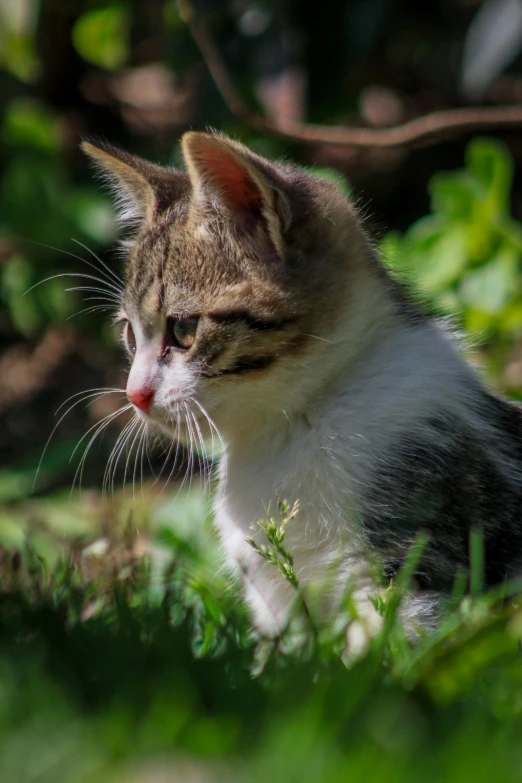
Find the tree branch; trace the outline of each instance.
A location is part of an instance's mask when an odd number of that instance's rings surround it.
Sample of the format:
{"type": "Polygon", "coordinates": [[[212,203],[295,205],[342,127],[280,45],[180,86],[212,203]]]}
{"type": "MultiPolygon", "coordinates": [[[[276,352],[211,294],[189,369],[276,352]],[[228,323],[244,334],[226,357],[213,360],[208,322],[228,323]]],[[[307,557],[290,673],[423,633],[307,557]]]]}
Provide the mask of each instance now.
{"type": "Polygon", "coordinates": [[[419,117],[394,127],[382,129],[354,128],[303,123],[287,121],[282,125],[250,110],[237,91],[227,67],[205,25],[197,16],[190,0],[176,0],[182,18],[187,24],[208,68],[212,78],[225,103],[232,114],[256,130],[297,142],[331,144],[359,148],[389,148],[422,144],[434,144],[449,136],[472,131],[496,130],[522,126],[522,105],[505,105],[493,107],[468,107],[437,111],[419,117]]]}

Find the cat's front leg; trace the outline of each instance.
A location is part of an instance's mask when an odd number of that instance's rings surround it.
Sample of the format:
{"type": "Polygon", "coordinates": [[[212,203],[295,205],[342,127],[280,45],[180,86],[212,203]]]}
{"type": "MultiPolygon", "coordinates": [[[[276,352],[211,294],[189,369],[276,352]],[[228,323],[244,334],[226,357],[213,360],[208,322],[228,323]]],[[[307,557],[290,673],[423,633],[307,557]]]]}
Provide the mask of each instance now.
{"type": "MultiPolygon", "coordinates": [[[[284,631],[295,608],[297,593],[294,587],[280,574],[276,570],[274,566],[266,562],[256,563],[251,558],[249,567],[240,563],[244,592],[244,596],[251,611],[253,624],[262,635],[270,637],[276,637],[284,631]]],[[[254,557],[260,557],[254,553],[254,557]]]]}
{"type": "Polygon", "coordinates": [[[349,657],[357,658],[364,654],[370,645],[372,639],[379,635],[383,629],[384,617],[376,610],[373,600],[378,595],[374,586],[366,585],[353,591],[350,596],[350,600],[353,607],[355,616],[348,624],[346,628],[346,652],[349,657]]]}
{"type": "Polygon", "coordinates": [[[278,636],[287,626],[298,596],[296,589],[287,581],[274,564],[268,562],[251,547],[243,531],[235,526],[228,520],[221,518],[219,526],[222,534],[222,540],[229,565],[240,574],[243,590],[243,595],[251,612],[253,624],[262,635],[270,637],[278,636]]]}
{"type": "MultiPolygon", "coordinates": [[[[384,625],[384,617],[375,607],[376,601],[382,594],[382,590],[377,589],[375,585],[367,584],[353,590],[350,595],[350,600],[354,609],[355,616],[347,626],[346,631],[346,652],[349,658],[357,658],[364,654],[370,646],[372,640],[382,632],[384,625]]],[[[400,623],[405,636],[412,641],[419,639],[427,632],[434,629],[438,614],[439,596],[435,593],[416,594],[408,592],[403,595],[394,622],[400,623]]]]}

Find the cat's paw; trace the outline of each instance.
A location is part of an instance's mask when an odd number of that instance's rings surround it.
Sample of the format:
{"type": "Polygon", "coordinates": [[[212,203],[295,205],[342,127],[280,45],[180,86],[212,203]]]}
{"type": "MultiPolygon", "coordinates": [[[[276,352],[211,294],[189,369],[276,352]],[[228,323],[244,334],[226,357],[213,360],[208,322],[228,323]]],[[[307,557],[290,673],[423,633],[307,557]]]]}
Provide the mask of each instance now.
{"type": "Polygon", "coordinates": [[[382,616],[377,612],[369,600],[363,606],[359,605],[357,617],[350,622],[346,629],[346,642],[345,657],[351,661],[363,657],[368,650],[372,639],[379,635],[382,629],[384,620],[382,616]]]}

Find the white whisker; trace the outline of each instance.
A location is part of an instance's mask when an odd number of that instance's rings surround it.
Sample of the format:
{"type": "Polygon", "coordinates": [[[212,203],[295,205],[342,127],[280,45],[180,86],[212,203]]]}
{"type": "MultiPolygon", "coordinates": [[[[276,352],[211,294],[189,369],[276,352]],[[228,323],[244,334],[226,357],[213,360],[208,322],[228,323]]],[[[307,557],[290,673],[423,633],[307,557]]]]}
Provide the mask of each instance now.
{"type": "Polygon", "coordinates": [[[115,295],[123,295],[123,290],[117,288],[103,279],[85,273],[75,272],[65,272],[52,275],[36,283],[28,289],[21,295],[20,299],[24,297],[34,289],[52,280],[58,279],[66,277],[79,278],[91,280],[107,287],[106,293],[110,293],[113,291],[115,295]]]}
{"type": "Polygon", "coordinates": [[[175,447],[175,454],[171,469],[165,480],[161,489],[158,494],[159,497],[168,485],[170,480],[179,467],[179,460],[178,462],[180,447],[179,431],[180,429],[180,421],[179,404],[176,402],[176,428],[174,436],[171,441],[162,467],[153,485],[155,485],[162,475],[165,467],[167,465],[173,450],[175,447]]]}
{"type": "Polygon", "coordinates": [[[78,317],[85,314],[93,312],[111,312],[115,310],[114,305],[98,305],[94,306],[90,306],[68,316],[66,320],[70,320],[73,318],[78,317]]]}
{"type": "Polygon", "coordinates": [[[148,442],[149,430],[148,426],[144,426],[143,432],[140,444],[141,453],[140,462],[140,484],[141,490],[142,500],[145,501],[144,488],[144,457],[145,453],[148,449],[148,442]]]}
{"type": "Polygon", "coordinates": [[[99,282],[110,283],[112,286],[117,287],[123,294],[124,286],[122,281],[91,251],[85,246],[73,239],[72,241],[75,241],[87,250],[111,273],[115,280],[108,277],[104,271],[99,269],[95,264],[80,256],[60,248],[43,243],[26,240],[33,244],[63,254],[80,261],[96,271],[97,273],[102,274],[104,279],[99,282]]]}
{"type": "Polygon", "coordinates": [[[109,414],[90,428],[82,437],[76,446],[69,461],[73,459],[74,455],[83,441],[93,429],[95,430],[84,451],[79,463],[72,483],[71,492],[71,498],[77,479],[80,490],[83,477],[83,472],[86,459],[91,447],[98,436],[103,433],[110,423],[120,415],[128,410],[131,406],[127,405],[121,408],[117,411],[109,414]]]}
{"type": "Polygon", "coordinates": [[[120,444],[126,433],[131,426],[133,419],[131,419],[120,432],[114,444],[110,454],[105,468],[102,485],[103,489],[103,494],[107,492],[109,488],[110,478],[110,471],[112,466],[112,462],[115,456],[116,450],[118,449],[120,444]]]}
{"type": "MultiPolygon", "coordinates": [[[[211,446],[212,450],[212,462],[214,459],[215,454],[214,441],[214,431],[218,439],[223,453],[225,452],[225,445],[221,435],[215,423],[203,405],[193,397],[191,397],[191,401],[197,406],[205,418],[209,426],[212,442],[211,446]]],[[[226,481],[226,461],[224,461],[224,472],[223,477],[226,481]]]]}
{"type": "MultiPolygon", "coordinates": [[[[122,285],[121,281],[117,274],[91,249],[78,240],[73,238],[69,238],[74,242],[79,245],[93,256],[104,268],[117,284],[122,285]]],[[[92,264],[88,260],[83,259],[88,265],[93,267],[93,268],[97,269],[96,265],[92,264]]]]}
{"type": "MultiPolygon", "coordinates": [[[[122,483],[125,490],[127,478],[127,473],[132,456],[134,447],[136,442],[140,436],[145,425],[144,421],[140,420],[140,423],[135,432],[131,443],[128,449],[124,470],[123,481],[122,483]]],[[[133,493],[133,501],[135,501],[135,491],[134,480],[132,487],[133,493]]]]}
{"type": "Polygon", "coordinates": [[[70,402],[75,397],[82,395],[81,399],[75,401],[65,412],[60,418],[53,428],[45,444],[40,458],[38,464],[32,486],[32,491],[34,492],[36,484],[45,455],[53,437],[57,429],[69,413],[78,405],[87,400],[91,400],[87,406],[91,405],[95,400],[112,393],[125,393],[125,390],[116,388],[96,388],[76,393],[67,398],[58,408],[55,413],[55,416],[58,415],[62,408],[70,402]]]}
{"type": "Polygon", "coordinates": [[[75,402],[73,406],[71,406],[65,415],[76,405],[87,399],[96,395],[106,395],[112,393],[120,393],[124,394],[126,393],[125,389],[118,388],[98,387],[71,394],[65,401],[60,404],[55,413],[55,417],[66,404],[75,397],[82,395],[86,395],[82,399],[75,402]]]}
{"type": "Polygon", "coordinates": [[[94,286],[73,286],[66,289],[67,292],[90,292],[100,294],[104,297],[91,297],[91,299],[95,298],[99,299],[103,299],[107,301],[112,301],[119,305],[121,302],[121,296],[117,295],[111,291],[101,288],[94,286]]]}
{"type": "Polygon", "coordinates": [[[111,452],[105,471],[103,484],[105,492],[110,490],[112,496],[114,493],[114,485],[117,466],[121,455],[139,420],[137,415],[129,421],[120,434],[111,452]]]}
{"type": "Polygon", "coordinates": [[[212,459],[213,459],[213,450],[210,456],[208,454],[204,438],[200,427],[196,417],[193,411],[189,409],[189,413],[192,419],[195,429],[197,438],[200,445],[203,463],[203,477],[204,481],[203,486],[205,492],[208,488],[210,483],[212,459]]]}
{"type": "Polygon", "coordinates": [[[191,485],[192,472],[193,468],[193,438],[186,410],[187,410],[187,406],[186,402],[182,402],[181,404],[183,408],[183,415],[189,439],[189,447],[187,457],[187,462],[184,476],[180,486],[180,491],[184,487],[188,477],[189,479],[189,490],[191,485]]]}

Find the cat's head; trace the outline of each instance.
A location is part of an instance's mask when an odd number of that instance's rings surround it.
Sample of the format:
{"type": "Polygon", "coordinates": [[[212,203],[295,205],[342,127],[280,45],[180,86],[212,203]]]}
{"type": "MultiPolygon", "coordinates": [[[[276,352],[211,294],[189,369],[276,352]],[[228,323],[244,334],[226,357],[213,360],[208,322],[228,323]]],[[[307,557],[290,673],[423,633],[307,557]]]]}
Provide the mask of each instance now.
{"type": "Polygon", "coordinates": [[[206,412],[225,433],[238,429],[245,432],[258,421],[276,425],[299,410],[317,387],[332,346],[342,340],[354,340],[368,309],[360,304],[364,282],[377,276],[368,272],[366,240],[350,203],[334,185],[286,164],[272,164],[229,138],[216,134],[187,132],[181,142],[187,172],[156,166],[107,145],[83,143],[83,149],[115,187],[123,218],[134,223],[132,237],[124,248],[127,255],[125,289],[121,310],[124,342],[132,362],[126,394],[142,416],[172,434],[182,434],[187,425],[187,409],[203,428],[206,412]],[[354,332],[350,335],[346,313],[353,312],[354,332]]]}

